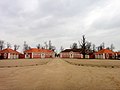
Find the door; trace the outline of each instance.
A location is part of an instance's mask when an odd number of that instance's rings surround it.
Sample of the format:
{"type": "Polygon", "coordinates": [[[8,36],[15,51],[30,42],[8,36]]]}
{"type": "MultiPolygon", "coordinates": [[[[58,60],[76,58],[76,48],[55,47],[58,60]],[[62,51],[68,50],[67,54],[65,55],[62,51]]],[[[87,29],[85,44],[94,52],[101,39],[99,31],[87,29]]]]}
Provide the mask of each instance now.
{"type": "Polygon", "coordinates": [[[41,58],[45,58],[45,54],[43,52],[41,55],[41,58]]]}
{"type": "Polygon", "coordinates": [[[70,52],[70,58],[74,58],[73,52],[70,52]]]}

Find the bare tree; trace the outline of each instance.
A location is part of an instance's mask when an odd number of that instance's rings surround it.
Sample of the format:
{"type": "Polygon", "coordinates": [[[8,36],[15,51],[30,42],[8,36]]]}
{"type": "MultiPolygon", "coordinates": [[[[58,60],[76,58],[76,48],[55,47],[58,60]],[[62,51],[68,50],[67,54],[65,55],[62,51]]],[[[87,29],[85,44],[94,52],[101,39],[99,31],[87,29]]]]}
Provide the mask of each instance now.
{"type": "Polygon", "coordinates": [[[105,48],[110,50],[110,47],[105,48]]]}
{"type": "Polygon", "coordinates": [[[52,45],[51,39],[50,41],[49,39],[48,49],[54,51],[56,50],[56,47],[52,45]]]}
{"type": "Polygon", "coordinates": [[[54,46],[52,46],[52,51],[55,51],[56,49],[56,47],[54,46]]]}
{"type": "Polygon", "coordinates": [[[24,46],[23,44],[24,47],[23,48],[24,52],[25,50],[29,50],[30,49],[30,45],[29,47],[27,43],[25,42],[27,41],[24,41],[24,46]]]}
{"type": "Polygon", "coordinates": [[[70,49],[72,49],[72,45],[70,45],[70,49]]]}
{"type": "Polygon", "coordinates": [[[92,46],[91,42],[88,42],[87,40],[86,45],[86,52],[88,53],[92,51],[91,46],[92,46]]]}
{"type": "Polygon", "coordinates": [[[105,44],[104,41],[101,45],[102,49],[105,49],[105,44]]]}
{"type": "Polygon", "coordinates": [[[97,47],[98,51],[104,49],[105,49],[105,43],[104,42],[100,44],[101,45],[97,47]]]}
{"type": "Polygon", "coordinates": [[[32,48],[30,47],[29,45],[28,50],[32,48]]]}
{"type": "Polygon", "coordinates": [[[47,42],[44,42],[45,46],[45,49],[48,49],[48,46],[47,42]]]}
{"type": "Polygon", "coordinates": [[[102,46],[98,46],[97,48],[99,50],[97,51],[102,50],[102,46]]]}
{"type": "Polygon", "coordinates": [[[71,49],[78,49],[78,47],[77,43],[73,43],[71,47],[71,49]]]}
{"type": "Polygon", "coordinates": [[[3,40],[0,40],[0,50],[4,50],[3,49],[5,46],[5,44],[3,40]]]}
{"type": "Polygon", "coordinates": [[[91,42],[86,41],[86,49],[90,50],[92,45],[91,42]]]}
{"type": "Polygon", "coordinates": [[[82,50],[83,58],[85,58],[86,52],[86,39],[84,34],[82,37],[82,39],[81,44],[79,41],[80,46],[82,50]]]}
{"type": "Polygon", "coordinates": [[[64,51],[64,49],[62,45],[60,48],[60,51],[64,51]]]}
{"type": "Polygon", "coordinates": [[[38,43],[37,48],[40,49],[41,47],[40,43],[39,45],[38,43]]]}
{"type": "Polygon", "coordinates": [[[96,51],[96,47],[95,44],[92,44],[92,49],[94,53],[96,51]]]}
{"type": "Polygon", "coordinates": [[[113,44],[110,45],[110,50],[112,50],[112,52],[115,48],[113,44]]]}
{"type": "Polygon", "coordinates": [[[84,59],[86,54],[90,54],[92,51],[91,46],[92,46],[91,42],[86,41],[85,35],[83,35],[80,43],[80,40],[79,43],[81,51],[82,55],[83,53],[83,57],[84,59]]]}
{"type": "Polygon", "coordinates": [[[15,44],[14,46],[14,50],[17,51],[19,49],[20,45],[15,44]]]}
{"type": "Polygon", "coordinates": [[[7,48],[11,48],[11,44],[7,42],[7,48]]]}
{"type": "Polygon", "coordinates": [[[86,54],[90,54],[94,52],[95,47],[94,44],[92,48],[92,43],[90,42],[86,42],[86,48],[85,52],[86,54]]]}
{"type": "Polygon", "coordinates": [[[52,43],[50,39],[49,42],[49,50],[52,50],[52,43]]]}
{"type": "Polygon", "coordinates": [[[44,45],[43,47],[42,45],[41,49],[45,49],[44,45]]]}

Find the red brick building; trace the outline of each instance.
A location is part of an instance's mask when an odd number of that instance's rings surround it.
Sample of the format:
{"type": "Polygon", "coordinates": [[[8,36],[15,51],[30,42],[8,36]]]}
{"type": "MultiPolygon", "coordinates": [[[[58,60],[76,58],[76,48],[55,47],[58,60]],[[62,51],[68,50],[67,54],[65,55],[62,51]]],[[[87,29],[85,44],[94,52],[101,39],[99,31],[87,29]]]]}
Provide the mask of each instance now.
{"type": "Polygon", "coordinates": [[[114,59],[115,57],[115,53],[112,51],[108,49],[103,49],[95,53],[95,58],[98,59],[114,59]]]}
{"type": "Polygon", "coordinates": [[[19,55],[20,53],[12,49],[8,48],[1,50],[0,53],[0,59],[18,59],[19,57],[19,55]]]}
{"type": "Polygon", "coordinates": [[[60,53],[60,58],[74,58],[78,59],[83,58],[83,56],[80,52],[82,51],[79,49],[67,49],[63,51],[60,53]]]}
{"type": "Polygon", "coordinates": [[[115,57],[116,59],[120,59],[120,52],[115,52],[115,57]]]}
{"type": "Polygon", "coordinates": [[[26,58],[32,58],[30,59],[37,58],[54,58],[55,56],[55,54],[52,50],[44,49],[31,48],[31,49],[24,51],[25,57],[26,58]]]}

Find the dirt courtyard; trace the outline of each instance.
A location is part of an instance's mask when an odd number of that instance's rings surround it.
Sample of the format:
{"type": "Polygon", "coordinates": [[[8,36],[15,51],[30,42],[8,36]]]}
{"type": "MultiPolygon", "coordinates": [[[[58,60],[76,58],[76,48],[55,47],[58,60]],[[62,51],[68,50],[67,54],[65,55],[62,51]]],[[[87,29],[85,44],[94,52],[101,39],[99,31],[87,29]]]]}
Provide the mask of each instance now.
{"type": "MultiPolygon", "coordinates": [[[[14,62],[10,65],[14,67],[8,67],[6,66],[10,64],[8,62],[12,62],[10,61],[0,61],[0,66],[3,66],[1,67],[0,68],[0,90],[120,90],[120,68],[109,68],[101,67],[93,66],[95,67],[89,66],[83,66],[73,65],[69,63],[64,60],[60,59],[51,59],[46,61],[38,59],[30,63],[27,61],[29,63],[25,63],[26,62],[24,60],[16,63],[18,63],[18,66],[14,65],[16,64],[15,62],[17,61],[12,61],[14,62]],[[33,63],[34,63],[34,65],[30,64],[33,63]],[[22,65],[23,65],[25,66],[19,66],[22,65]],[[44,62],[43,64],[41,63],[44,62]],[[38,63],[40,64],[35,64],[38,63]],[[40,61],[42,62],[39,62],[40,61]],[[46,63],[47,62],[49,63],[46,63]],[[19,64],[20,63],[22,64],[19,64]],[[6,67],[3,67],[4,66],[6,67]]],[[[113,61],[113,66],[114,64],[114,62],[119,63],[120,63],[120,61],[113,61]]],[[[109,60],[108,62],[110,62],[109,60]]]]}

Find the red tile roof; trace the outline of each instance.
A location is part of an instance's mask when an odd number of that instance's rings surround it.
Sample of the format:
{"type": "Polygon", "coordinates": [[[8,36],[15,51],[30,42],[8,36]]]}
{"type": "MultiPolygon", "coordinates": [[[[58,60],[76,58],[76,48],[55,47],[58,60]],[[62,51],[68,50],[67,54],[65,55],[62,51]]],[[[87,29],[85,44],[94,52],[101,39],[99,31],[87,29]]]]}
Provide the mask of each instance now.
{"type": "Polygon", "coordinates": [[[116,52],[114,53],[120,55],[120,52],[116,52]]]}
{"type": "Polygon", "coordinates": [[[20,53],[12,49],[8,48],[1,50],[0,53],[9,53],[20,54],[20,53]]]}
{"type": "Polygon", "coordinates": [[[40,49],[40,52],[52,53],[54,52],[52,50],[44,49],[40,49]]]}
{"type": "Polygon", "coordinates": [[[28,53],[35,52],[39,52],[39,49],[35,48],[32,48],[23,52],[28,53]]]}
{"type": "Polygon", "coordinates": [[[60,53],[67,52],[72,52],[70,51],[75,52],[79,52],[79,53],[83,50],[79,49],[66,49],[60,53]]]}
{"type": "Polygon", "coordinates": [[[99,51],[95,54],[103,54],[104,53],[113,54],[115,53],[111,50],[107,49],[103,49],[99,51]]]}
{"type": "Polygon", "coordinates": [[[24,51],[24,53],[27,53],[38,52],[50,53],[54,53],[53,52],[52,50],[44,49],[31,48],[31,49],[24,51]]]}

